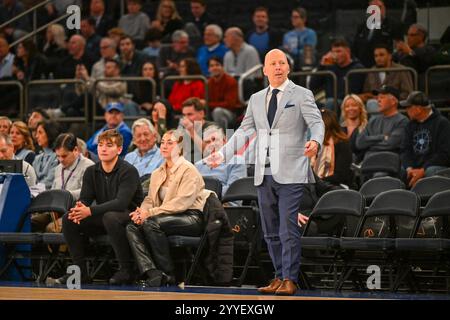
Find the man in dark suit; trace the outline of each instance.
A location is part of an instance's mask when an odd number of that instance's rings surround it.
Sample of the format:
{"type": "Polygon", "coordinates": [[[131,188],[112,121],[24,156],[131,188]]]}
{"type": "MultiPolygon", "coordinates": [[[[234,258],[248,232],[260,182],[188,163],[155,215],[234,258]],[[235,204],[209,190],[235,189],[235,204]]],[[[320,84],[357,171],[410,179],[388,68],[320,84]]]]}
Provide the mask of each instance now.
{"type": "Polygon", "coordinates": [[[267,287],[259,288],[258,291],[265,294],[292,295],[296,293],[300,264],[301,251],[300,240],[300,228],[298,224],[298,211],[304,192],[304,184],[315,182],[309,159],[317,154],[324,137],[324,124],[311,91],[295,84],[287,78],[290,69],[285,53],[276,48],[267,53],[263,70],[269,81],[270,86],[252,95],[249,102],[245,116],[240,127],[220,151],[211,155],[205,160],[212,168],[224,161],[229,161],[248,139],[257,131],[256,143],[252,144],[256,147],[255,176],[255,184],[257,188],[262,228],[275,271],[275,277],[267,287]],[[307,139],[309,129],[310,139],[307,139]]]}

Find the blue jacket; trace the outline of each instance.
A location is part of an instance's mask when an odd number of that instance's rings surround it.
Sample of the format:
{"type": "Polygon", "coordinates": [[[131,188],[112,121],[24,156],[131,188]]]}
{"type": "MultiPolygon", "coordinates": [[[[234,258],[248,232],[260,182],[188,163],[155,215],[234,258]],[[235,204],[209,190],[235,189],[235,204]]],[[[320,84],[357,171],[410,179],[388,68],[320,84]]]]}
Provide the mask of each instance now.
{"type": "Polygon", "coordinates": [[[209,58],[215,56],[219,57],[223,59],[225,54],[229,49],[222,43],[220,43],[219,46],[214,49],[215,50],[210,51],[207,46],[202,46],[198,49],[197,54],[197,60],[201,68],[203,75],[208,76],[209,76],[208,66],[208,62],[209,58]]]}
{"type": "MultiPolygon", "coordinates": [[[[132,133],[130,128],[123,122],[116,128],[123,137],[123,149],[120,155],[122,157],[124,157],[127,153],[128,148],[132,140],[132,133]]],[[[109,129],[113,129],[106,125],[99,130],[86,142],[88,150],[92,152],[96,155],[98,155],[97,151],[98,141],[98,136],[103,132],[109,129]]]]}

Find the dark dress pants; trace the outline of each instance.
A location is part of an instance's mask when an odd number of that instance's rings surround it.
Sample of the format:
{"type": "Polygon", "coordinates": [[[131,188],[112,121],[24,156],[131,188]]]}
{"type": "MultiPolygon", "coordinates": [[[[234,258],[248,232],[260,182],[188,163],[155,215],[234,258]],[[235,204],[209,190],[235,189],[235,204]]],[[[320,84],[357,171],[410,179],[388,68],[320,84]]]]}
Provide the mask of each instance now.
{"type": "Polygon", "coordinates": [[[203,231],[203,215],[201,211],[195,210],[188,210],[184,212],[173,214],[161,214],[146,219],[142,225],[137,225],[131,222],[127,227],[126,234],[134,257],[141,274],[152,269],[157,269],[169,275],[173,275],[174,271],[174,266],[170,254],[170,248],[167,236],[173,235],[192,236],[200,236],[203,231]]]}
{"type": "Polygon", "coordinates": [[[102,215],[96,215],[85,218],[78,224],[75,223],[68,219],[68,214],[65,214],[62,219],[62,231],[67,242],[73,262],[81,268],[85,268],[85,236],[94,236],[108,234],[110,242],[114,250],[116,257],[119,262],[121,269],[130,269],[131,265],[131,254],[126,235],[125,227],[131,221],[128,210],[122,212],[107,212],[102,215]]]}
{"type": "Polygon", "coordinates": [[[275,181],[271,175],[265,175],[263,182],[257,189],[260,211],[262,229],[275,270],[275,277],[283,279],[289,279],[297,283],[299,273],[301,252],[300,240],[301,234],[301,229],[298,224],[298,215],[301,201],[304,191],[304,184],[281,184],[275,181]]]}

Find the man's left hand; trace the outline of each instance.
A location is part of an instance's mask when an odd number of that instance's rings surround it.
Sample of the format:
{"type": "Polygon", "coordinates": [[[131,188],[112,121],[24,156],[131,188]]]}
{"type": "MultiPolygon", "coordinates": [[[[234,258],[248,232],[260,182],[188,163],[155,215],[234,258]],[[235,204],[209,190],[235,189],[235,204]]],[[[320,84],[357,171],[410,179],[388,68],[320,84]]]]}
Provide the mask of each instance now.
{"type": "Polygon", "coordinates": [[[75,223],[79,224],[81,220],[82,220],[92,215],[90,208],[86,206],[82,203],[78,201],[75,207],[70,210],[68,218],[75,223]]]}
{"type": "Polygon", "coordinates": [[[417,182],[418,180],[422,179],[425,175],[425,170],[422,168],[418,168],[420,169],[414,169],[410,170],[409,174],[410,178],[409,183],[408,182],[409,187],[413,187],[417,182]]]}
{"type": "Polygon", "coordinates": [[[318,142],[314,141],[315,140],[310,140],[305,144],[305,148],[304,155],[310,158],[316,156],[316,153],[317,155],[319,145],[318,142]]]}

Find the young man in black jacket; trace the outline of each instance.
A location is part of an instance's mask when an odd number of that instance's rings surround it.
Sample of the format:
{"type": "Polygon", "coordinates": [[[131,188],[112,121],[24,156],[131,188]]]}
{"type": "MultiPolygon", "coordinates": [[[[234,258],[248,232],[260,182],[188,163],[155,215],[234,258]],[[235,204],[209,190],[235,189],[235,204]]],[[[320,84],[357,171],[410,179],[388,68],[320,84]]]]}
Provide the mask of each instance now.
{"type": "Polygon", "coordinates": [[[407,126],[401,150],[401,160],[403,169],[406,170],[406,179],[410,187],[414,186],[418,180],[424,177],[431,176],[438,171],[445,169],[450,166],[450,122],[440,114],[438,110],[430,106],[430,103],[425,94],[419,91],[412,91],[406,100],[400,102],[400,106],[406,109],[408,115],[411,120],[407,126]]]}
{"type": "MultiPolygon", "coordinates": [[[[62,230],[69,247],[73,262],[81,268],[81,283],[89,283],[85,258],[84,236],[108,234],[110,241],[121,269],[108,281],[113,285],[129,284],[132,280],[131,263],[132,258],[125,232],[125,226],[131,221],[129,214],[139,206],[143,200],[143,193],[139,178],[138,171],[131,165],[119,158],[123,143],[123,138],[119,132],[113,129],[103,132],[98,138],[98,154],[100,162],[86,170],[84,175],[80,198],[75,207],[63,216],[63,223],[62,230]]],[[[68,275],[56,280],[57,283],[66,283],[68,275]]]]}

